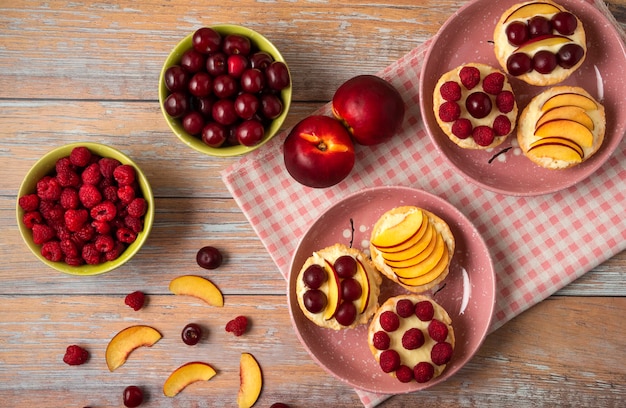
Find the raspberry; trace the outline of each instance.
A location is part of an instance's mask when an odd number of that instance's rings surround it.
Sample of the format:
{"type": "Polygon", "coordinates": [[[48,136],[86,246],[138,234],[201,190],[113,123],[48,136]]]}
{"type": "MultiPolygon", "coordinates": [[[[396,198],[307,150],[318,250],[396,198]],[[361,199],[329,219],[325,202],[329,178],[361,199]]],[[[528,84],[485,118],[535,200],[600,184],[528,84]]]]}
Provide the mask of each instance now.
{"type": "Polygon", "coordinates": [[[120,242],[117,242],[114,248],[110,251],[105,254],[104,257],[106,261],[111,261],[116,259],[122,254],[125,249],[126,248],[124,244],[120,242]]]}
{"type": "Polygon", "coordinates": [[[140,291],[136,291],[129,294],[125,297],[125,304],[132,308],[133,310],[137,311],[143,307],[145,299],[145,294],[140,291]]]}
{"type": "Polygon", "coordinates": [[[102,196],[100,192],[96,186],[89,184],[83,184],[79,190],[79,198],[84,207],[90,209],[102,201],[102,196]]]}
{"type": "Polygon", "coordinates": [[[75,170],[74,166],[71,161],[69,157],[63,157],[59,159],[58,159],[55,164],[55,169],[57,173],[72,172],[75,170]]]}
{"type": "Polygon", "coordinates": [[[227,323],[225,327],[225,331],[232,333],[236,336],[241,336],[245,332],[247,328],[248,322],[247,318],[244,316],[238,316],[227,323]]]}
{"type": "Polygon", "coordinates": [[[86,223],[88,219],[89,215],[86,209],[80,208],[82,209],[70,209],[65,212],[64,216],[65,224],[69,230],[73,232],[77,232],[81,230],[86,223]]]}
{"type": "Polygon", "coordinates": [[[503,136],[509,134],[511,130],[511,123],[507,116],[503,115],[498,115],[495,119],[493,123],[493,130],[496,136],[503,136]]]}
{"type": "Polygon", "coordinates": [[[94,244],[97,250],[104,253],[108,252],[114,249],[115,247],[115,242],[113,238],[109,235],[105,235],[99,234],[101,235],[97,235],[94,241],[94,244]]]}
{"type": "Polygon", "coordinates": [[[100,263],[100,253],[96,247],[94,243],[88,243],[83,246],[82,251],[82,257],[87,264],[94,265],[100,263]]]}
{"type": "Polygon", "coordinates": [[[508,113],[512,111],[515,105],[515,99],[513,93],[509,91],[501,91],[496,97],[496,105],[500,111],[500,112],[504,113],[508,113]]]}
{"type": "Polygon", "coordinates": [[[53,262],[57,262],[63,260],[63,253],[59,241],[53,240],[46,242],[42,245],[41,249],[41,253],[43,257],[53,262]]]}
{"type": "Polygon", "coordinates": [[[53,228],[45,224],[36,224],[32,226],[33,242],[38,245],[41,245],[49,241],[55,237],[55,232],[53,228]]]}
{"type": "Polygon", "coordinates": [[[103,199],[108,201],[115,202],[119,200],[117,193],[118,188],[112,185],[108,185],[104,186],[102,185],[100,186],[103,197],[103,199]]]}
{"type": "Polygon", "coordinates": [[[431,302],[427,300],[424,300],[417,303],[415,309],[415,313],[418,318],[422,321],[429,321],[433,319],[434,313],[434,308],[431,302]]]}
{"type": "Polygon", "coordinates": [[[65,257],[64,262],[69,265],[72,266],[80,266],[84,264],[84,260],[80,257],[65,257]]]}
{"type": "Polygon", "coordinates": [[[112,221],[115,217],[117,213],[117,208],[113,202],[109,201],[104,201],[91,208],[90,212],[91,218],[97,221],[112,221]]]}
{"type": "Polygon", "coordinates": [[[57,238],[62,241],[65,240],[71,239],[72,233],[67,227],[67,226],[62,223],[58,223],[60,224],[55,224],[53,227],[56,233],[57,238]]]}
{"type": "Polygon", "coordinates": [[[389,348],[390,344],[390,338],[388,334],[384,331],[377,331],[373,336],[373,345],[376,349],[381,350],[385,350],[389,348]]]}
{"type": "Polygon", "coordinates": [[[83,146],[79,146],[72,149],[69,158],[70,162],[76,166],[80,167],[84,167],[88,165],[91,161],[92,155],[89,149],[83,146]]]}
{"type": "Polygon", "coordinates": [[[440,89],[440,93],[443,99],[447,101],[457,101],[461,99],[461,88],[457,82],[453,81],[448,81],[443,84],[440,89]]]}
{"type": "Polygon", "coordinates": [[[56,179],[50,176],[45,176],[37,182],[36,186],[37,194],[41,200],[45,200],[54,201],[59,199],[61,194],[61,187],[56,179]]]}
{"type": "Polygon", "coordinates": [[[100,169],[97,163],[92,163],[82,171],[81,178],[83,183],[88,184],[96,185],[100,182],[102,178],[102,174],[100,173],[100,169]]]}
{"type": "Polygon", "coordinates": [[[22,220],[23,224],[29,229],[32,229],[35,224],[39,224],[43,222],[43,218],[40,212],[36,211],[29,211],[24,214],[22,220]]]}
{"type": "Polygon", "coordinates": [[[40,211],[43,218],[51,224],[55,224],[61,222],[62,222],[64,214],[64,210],[61,205],[55,202],[45,201],[40,202],[40,211]]]}
{"type": "Polygon", "coordinates": [[[406,318],[410,316],[414,313],[415,309],[413,304],[411,300],[407,299],[400,299],[396,304],[396,313],[401,317],[406,318]]]}
{"type": "Polygon", "coordinates": [[[115,179],[119,185],[131,185],[135,181],[136,177],[135,169],[130,165],[120,165],[114,169],[113,175],[115,179]]]}
{"type": "Polygon", "coordinates": [[[397,370],[400,366],[401,360],[400,362],[400,357],[397,351],[390,349],[391,350],[386,350],[381,353],[379,359],[379,363],[382,369],[385,373],[389,373],[397,370]]]}
{"type": "Polygon", "coordinates": [[[119,241],[123,243],[129,244],[135,241],[137,236],[135,232],[130,229],[125,227],[120,227],[122,228],[118,228],[116,232],[116,236],[118,240],[119,241]]]}
{"type": "Polygon", "coordinates": [[[118,160],[111,158],[101,158],[98,162],[102,176],[106,179],[113,179],[113,173],[116,167],[120,166],[122,164],[118,160]]]}
{"type": "Polygon", "coordinates": [[[92,221],[91,225],[95,230],[97,233],[102,234],[109,234],[111,231],[111,226],[107,221],[99,220],[95,220],[93,221],[92,221]]]}
{"type": "Polygon", "coordinates": [[[77,345],[71,345],[67,347],[66,352],[63,358],[64,362],[69,365],[80,365],[85,363],[89,359],[89,355],[88,351],[81,347],[77,345]]]}
{"type": "Polygon", "coordinates": [[[448,335],[448,327],[442,322],[434,318],[430,323],[428,327],[428,332],[431,338],[437,342],[441,342],[445,341],[448,335]]]}
{"type": "Polygon", "coordinates": [[[70,169],[66,169],[57,172],[56,179],[61,187],[77,187],[81,184],[81,179],[77,173],[70,169]]]}
{"type": "Polygon", "coordinates": [[[422,346],[425,341],[424,336],[421,330],[417,328],[412,328],[407,330],[402,337],[402,344],[405,349],[409,350],[413,350],[418,348],[422,346]]]}
{"type": "Polygon", "coordinates": [[[60,242],[60,248],[62,252],[65,256],[67,258],[76,258],[80,255],[79,254],[78,250],[74,242],[70,239],[65,239],[60,242]]]}
{"type": "Polygon", "coordinates": [[[434,374],[434,367],[428,362],[420,362],[414,367],[413,372],[415,379],[418,383],[425,383],[429,381],[433,378],[434,374]]]}
{"type": "Polygon", "coordinates": [[[486,146],[490,145],[493,141],[495,136],[493,129],[487,126],[478,126],[473,129],[472,136],[474,140],[478,145],[482,146],[486,146]]]}
{"type": "Polygon", "coordinates": [[[502,91],[505,79],[504,74],[497,72],[492,72],[486,76],[483,80],[483,90],[487,93],[494,95],[498,95],[502,91]]]}
{"type": "Polygon", "coordinates": [[[136,198],[130,202],[127,207],[128,215],[138,218],[142,216],[146,213],[147,207],[147,203],[145,199],[141,198],[136,198]]]}
{"type": "Polygon", "coordinates": [[[448,363],[452,357],[453,349],[451,344],[446,342],[441,342],[443,343],[438,343],[434,345],[431,351],[431,359],[434,364],[441,365],[448,363]]]}
{"type": "Polygon", "coordinates": [[[123,204],[128,204],[134,200],[135,196],[135,191],[133,187],[128,185],[123,185],[125,186],[120,186],[117,190],[117,196],[123,204]]]}
{"type": "Polygon", "coordinates": [[[73,234],[73,237],[84,243],[87,242],[91,241],[95,235],[95,229],[89,224],[84,224],[82,228],[78,231],[73,234]]]}
{"type": "Polygon", "coordinates": [[[18,203],[21,208],[26,212],[34,211],[38,209],[40,201],[38,196],[35,193],[31,194],[25,195],[19,198],[18,203]]]}
{"type": "Polygon", "coordinates": [[[401,365],[396,371],[395,373],[396,377],[399,381],[403,383],[407,383],[411,381],[413,378],[413,370],[407,366],[405,365],[401,365]]]}
{"type": "Polygon", "coordinates": [[[72,187],[66,187],[61,191],[60,202],[61,206],[66,210],[70,209],[74,209],[78,208],[81,203],[80,202],[77,190],[72,187]]]}
{"type": "Polygon", "coordinates": [[[124,218],[124,225],[136,233],[143,231],[143,222],[141,218],[133,217],[129,215],[124,218]]]}
{"type": "Polygon", "coordinates": [[[392,311],[384,311],[380,316],[379,321],[381,326],[384,330],[388,332],[392,332],[398,329],[400,323],[398,315],[392,311]]]}
{"type": "Polygon", "coordinates": [[[460,106],[455,102],[447,101],[440,105],[439,110],[439,118],[444,122],[453,122],[459,118],[461,113],[460,106]]]}
{"type": "Polygon", "coordinates": [[[466,118],[458,118],[453,124],[451,130],[454,135],[460,139],[465,139],[472,134],[472,124],[470,120],[466,118]]]}
{"type": "Polygon", "coordinates": [[[459,73],[459,77],[461,81],[465,88],[469,90],[475,87],[480,81],[480,72],[478,68],[469,66],[466,66],[461,69],[459,73]]]}

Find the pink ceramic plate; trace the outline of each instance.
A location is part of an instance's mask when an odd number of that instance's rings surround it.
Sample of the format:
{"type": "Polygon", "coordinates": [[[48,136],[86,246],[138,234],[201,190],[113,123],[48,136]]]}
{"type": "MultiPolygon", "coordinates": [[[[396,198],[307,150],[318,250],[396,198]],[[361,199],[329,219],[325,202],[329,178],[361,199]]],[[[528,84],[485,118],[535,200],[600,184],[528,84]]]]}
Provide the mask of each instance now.
{"type": "MultiPolygon", "coordinates": [[[[561,171],[548,170],[534,164],[522,154],[516,142],[512,148],[489,162],[494,155],[510,146],[516,132],[502,145],[490,151],[473,151],[460,148],[450,141],[438,126],[433,111],[433,93],[435,84],[442,74],[464,63],[481,62],[500,69],[493,51],[493,31],[496,23],[504,11],[522,0],[474,0],[459,10],[442,26],[434,39],[424,61],[420,82],[420,102],[423,121],[433,142],[450,164],[468,180],[486,189],[508,195],[525,196],[551,193],[571,186],[588,177],[606,161],[619,144],[626,130],[626,82],[624,78],[623,68],[626,64],[626,51],[615,28],[597,8],[587,2],[572,0],[559,0],[560,4],[577,15],[583,23],[587,37],[588,54],[581,68],[562,84],[583,87],[606,107],[607,129],[603,145],[594,156],[579,166],[561,171]]],[[[531,98],[545,89],[526,84],[513,78],[511,82],[521,111],[527,105],[531,98]]]]}
{"type": "MultiPolygon", "coordinates": [[[[402,187],[378,187],[355,193],[332,206],[314,223],[303,237],[293,257],[288,284],[288,301],[293,326],[301,342],[315,361],[329,373],[357,388],[376,393],[404,393],[423,389],[445,380],[455,373],[474,355],[488,332],[494,308],[495,294],[495,276],[489,251],[475,227],[461,212],[440,198],[420,190],[402,187]],[[319,327],[307,319],[300,309],[295,294],[296,278],[305,260],[315,251],[339,242],[367,251],[371,230],[377,219],[386,211],[401,205],[415,205],[435,213],[448,222],[456,240],[456,250],[452,260],[450,273],[439,289],[428,293],[447,310],[451,317],[456,339],[456,347],[453,358],[441,376],[427,384],[402,383],[381,370],[369,349],[367,339],[367,324],[355,329],[336,331],[319,327]]],[[[384,277],[379,300],[380,304],[393,295],[407,292],[384,277]]]]}

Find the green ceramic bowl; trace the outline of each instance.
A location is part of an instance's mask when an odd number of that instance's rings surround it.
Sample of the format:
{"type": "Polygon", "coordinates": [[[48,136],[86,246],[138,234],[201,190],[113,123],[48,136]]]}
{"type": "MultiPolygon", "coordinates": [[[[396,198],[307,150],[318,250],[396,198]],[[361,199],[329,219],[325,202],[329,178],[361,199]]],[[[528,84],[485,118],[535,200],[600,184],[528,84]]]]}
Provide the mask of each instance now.
{"type": "MultiPolygon", "coordinates": [[[[188,134],[184,129],[180,120],[172,118],[165,112],[163,104],[169,93],[164,82],[165,71],[170,67],[178,64],[185,51],[192,48],[193,33],[186,37],[171,51],[162,68],[159,79],[159,103],[164,117],[173,133],[183,142],[190,147],[202,153],[213,156],[226,157],[243,155],[260,147],[278,133],[289,111],[292,95],[292,84],[281,91],[281,97],[284,105],[282,114],[274,120],[266,129],[264,137],[259,144],[250,147],[242,145],[215,148],[207,145],[199,138],[188,134]]],[[[269,53],[277,61],[285,62],[278,49],[262,35],[250,29],[236,25],[217,25],[211,27],[223,36],[230,34],[237,34],[247,36],[258,49],[269,53]]]]}
{"type": "Polygon", "coordinates": [[[52,262],[41,255],[41,246],[34,243],[32,237],[32,232],[22,222],[24,211],[16,201],[17,224],[23,240],[35,256],[45,264],[61,272],[74,275],[94,275],[108,272],[122,265],[131,259],[139,250],[146,241],[151,230],[154,218],[154,197],[149,183],[142,171],[129,157],[115,149],[101,144],[84,142],[61,146],[47,153],[33,165],[26,175],[18,191],[18,198],[36,191],[36,183],[43,177],[54,171],[56,162],[61,158],[69,156],[73,148],[80,146],[85,146],[94,154],[104,157],[115,158],[123,164],[132,165],[136,171],[141,191],[148,204],[148,209],[144,217],[144,230],[137,235],[136,240],[128,246],[124,252],[115,260],[106,262],[96,265],[71,266],[63,262],[52,262]]]}

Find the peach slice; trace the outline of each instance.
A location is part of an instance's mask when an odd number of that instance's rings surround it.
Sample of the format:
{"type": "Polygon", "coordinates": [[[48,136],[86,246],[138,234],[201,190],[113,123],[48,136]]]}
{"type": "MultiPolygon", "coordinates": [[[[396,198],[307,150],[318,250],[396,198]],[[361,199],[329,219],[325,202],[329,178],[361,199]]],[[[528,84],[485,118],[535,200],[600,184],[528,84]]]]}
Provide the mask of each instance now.
{"type": "Polygon", "coordinates": [[[536,129],[546,122],[559,119],[565,119],[572,120],[581,124],[588,128],[590,131],[594,131],[594,122],[584,109],[578,106],[572,106],[569,105],[565,106],[556,107],[546,112],[541,116],[536,125],[536,129]]]}
{"type": "Polygon", "coordinates": [[[221,292],[212,282],[205,278],[194,275],[184,275],[173,279],[169,285],[169,290],[176,295],[189,295],[200,299],[213,306],[222,307],[224,304],[223,296],[221,292]]]}
{"type": "Polygon", "coordinates": [[[438,235],[434,234],[428,245],[424,250],[414,257],[403,260],[397,261],[393,261],[385,260],[385,263],[393,269],[397,267],[404,268],[416,265],[422,262],[426,259],[432,254],[435,249],[437,242],[437,236],[438,235]]]}
{"type": "Polygon", "coordinates": [[[125,328],[114,336],[110,341],[107,346],[105,354],[106,363],[108,368],[111,372],[123,365],[131,352],[139,347],[144,346],[150,347],[161,339],[162,335],[155,329],[149,326],[143,325],[136,325],[125,328]]]}
{"type": "Polygon", "coordinates": [[[528,152],[536,157],[546,157],[573,163],[579,163],[583,160],[578,151],[565,144],[548,143],[546,144],[542,144],[531,148],[528,152]]]}
{"type": "Polygon", "coordinates": [[[337,273],[332,265],[329,261],[325,260],[326,264],[325,269],[328,275],[327,284],[328,284],[327,297],[327,306],[324,311],[323,316],[325,320],[329,320],[334,317],[335,314],[338,307],[341,302],[341,292],[340,279],[337,273]]]}
{"type": "Polygon", "coordinates": [[[391,253],[400,252],[412,247],[421,240],[423,236],[426,232],[430,224],[427,214],[423,213],[422,222],[419,228],[414,235],[402,243],[396,246],[386,248],[384,247],[376,247],[380,252],[385,253],[391,253]]]}
{"type": "Polygon", "coordinates": [[[432,254],[419,264],[407,267],[398,267],[392,268],[395,274],[399,277],[409,279],[425,275],[435,268],[439,263],[444,255],[447,251],[446,246],[440,234],[436,234],[436,244],[432,254]]]}
{"type": "Polygon", "coordinates": [[[563,36],[555,35],[549,35],[537,37],[528,41],[521,46],[515,50],[515,53],[525,53],[531,55],[533,55],[538,49],[543,48],[564,44],[571,42],[569,38],[563,36]]]}
{"type": "Polygon", "coordinates": [[[361,261],[357,257],[357,270],[355,278],[359,283],[361,285],[362,291],[360,299],[358,301],[358,312],[362,313],[366,310],[369,303],[370,288],[370,284],[367,273],[361,261]]]}
{"type": "Polygon", "coordinates": [[[565,106],[578,106],[587,111],[597,110],[597,105],[595,101],[584,95],[579,94],[575,93],[567,93],[558,94],[553,96],[544,102],[541,108],[542,111],[548,111],[556,107],[565,106]]]}
{"type": "Polygon", "coordinates": [[[406,278],[398,277],[399,282],[408,286],[421,286],[431,282],[441,275],[447,266],[449,258],[448,251],[446,250],[440,260],[437,264],[432,270],[425,274],[414,278],[406,278]]]}
{"type": "Polygon", "coordinates": [[[525,4],[516,9],[508,15],[503,23],[514,20],[519,19],[527,19],[540,14],[548,15],[557,13],[561,11],[560,9],[552,4],[543,2],[534,2],[532,3],[525,4]]]}
{"type": "Polygon", "coordinates": [[[383,259],[390,261],[401,261],[409,259],[414,257],[420,254],[429,244],[435,237],[437,233],[435,229],[430,222],[429,222],[425,233],[422,238],[411,247],[402,251],[398,252],[388,253],[382,253],[383,259]]]}
{"type": "Polygon", "coordinates": [[[240,386],[237,398],[238,408],[250,408],[255,404],[261,392],[263,381],[261,369],[257,361],[251,353],[242,353],[240,360],[240,386]]]}
{"type": "Polygon", "coordinates": [[[563,137],[571,140],[583,147],[592,147],[594,137],[592,132],[586,127],[577,122],[570,120],[561,119],[547,122],[540,126],[535,132],[535,136],[540,138],[553,137],[563,137]]]}
{"type": "Polygon", "coordinates": [[[396,224],[384,230],[373,238],[371,242],[374,246],[388,248],[396,246],[404,242],[413,236],[418,230],[422,224],[423,215],[422,211],[414,211],[405,216],[405,217],[396,224]]]}
{"type": "Polygon", "coordinates": [[[572,141],[566,138],[558,137],[546,137],[548,138],[539,139],[529,145],[529,151],[538,146],[546,144],[551,144],[564,145],[573,149],[578,153],[581,158],[585,157],[584,156],[584,151],[579,145],[572,141]]]}
{"type": "Polygon", "coordinates": [[[190,362],[179,367],[171,373],[164,383],[163,390],[164,395],[168,397],[174,397],[186,387],[190,384],[199,381],[207,381],[216,375],[216,371],[208,364],[203,362],[190,362]]]}

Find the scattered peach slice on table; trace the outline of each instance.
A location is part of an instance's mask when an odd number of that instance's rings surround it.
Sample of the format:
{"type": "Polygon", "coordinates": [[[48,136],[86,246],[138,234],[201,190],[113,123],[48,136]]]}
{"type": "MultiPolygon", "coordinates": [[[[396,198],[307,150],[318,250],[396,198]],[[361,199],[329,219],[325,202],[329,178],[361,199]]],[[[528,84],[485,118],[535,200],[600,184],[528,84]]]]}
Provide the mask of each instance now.
{"type": "Polygon", "coordinates": [[[186,387],[192,383],[200,381],[208,381],[216,375],[216,371],[208,364],[203,362],[191,362],[185,364],[174,370],[166,380],[163,387],[164,395],[168,397],[174,397],[186,387]]]}
{"type": "Polygon", "coordinates": [[[137,348],[143,346],[150,347],[163,337],[157,330],[149,326],[141,325],[136,325],[124,329],[115,335],[110,341],[106,349],[105,356],[106,362],[108,367],[111,372],[123,365],[131,352],[137,348]]]}
{"type": "Polygon", "coordinates": [[[263,381],[261,369],[259,364],[252,354],[248,353],[242,353],[240,361],[240,386],[237,398],[238,408],[250,408],[255,404],[261,392],[263,381]]]}
{"type": "Polygon", "coordinates": [[[198,298],[213,306],[223,307],[224,303],[223,296],[220,290],[209,280],[200,276],[192,275],[184,275],[173,279],[170,283],[169,290],[176,295],[186,295],[198,298]]]}

